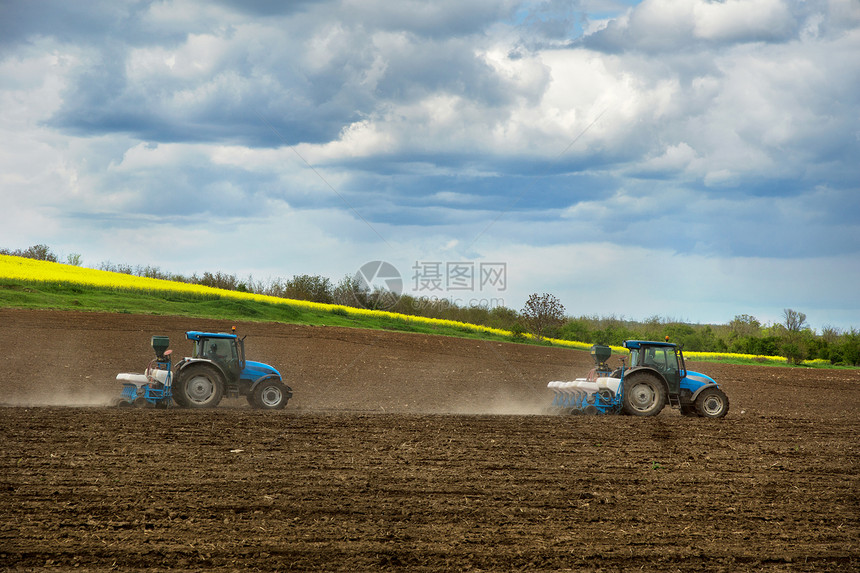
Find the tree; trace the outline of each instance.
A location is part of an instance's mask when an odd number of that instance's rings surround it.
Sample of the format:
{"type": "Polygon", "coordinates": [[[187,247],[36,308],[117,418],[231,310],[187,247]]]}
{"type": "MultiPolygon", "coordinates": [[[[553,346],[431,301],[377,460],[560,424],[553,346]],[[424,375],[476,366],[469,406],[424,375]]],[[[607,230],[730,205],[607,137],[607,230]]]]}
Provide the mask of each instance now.
{"type": "Polygon", "coordinates": [[[333,289],[332,294],[333,303],[345,306],[363,308],[367,308],[368,304],[368,294],[367,289],[364,289],[361,282],[356,275],[346,274],[333,289]]]}
{"type": "Polygon", "coordinates": [[[565,310],[558,298],[551,294],[545,293],[541,295],[535,293],[530,295],[524,307],[521,312],[523,318],[529,331],[539,340],[543,338],[545,333],[548,328],[560,326],[564,322],[565,314],[565,310]]]}
{"type": "Polygon", "coordinates": [[[21,256],[33,259],[54,262],[58,262],[58,258],[47,245],[41,244],[34,245],[25,250],[21,256]]]}
{"type": "Polygon", "coordinates": [[[784,328],[782,338],[782,350],[789,364],[799,364],[806,357],[806,349],[802,334],[803,329],[807,326],[805,314],[791,309],[783,309],[784,321],[782,325],[784,328]]]}
{"type": "Polygon", "coordinates": [[[753,316],[745,314],[740,315],[736,315],[733,320],[728,324],[731,330],[737,337],[742,338],[756,337],[761,333],[761,323],[753,316]]]}
{"type": "Polygon", "coordinates": [[[333,303],[333,290],[329,279],[325,277],[316,275],[314,276],[305,274],[295,276],[284,283],[284,297],[292,299],[303,300],[321,303],[333,303]]]}
{"type": "Polygon", "coordinates": [[[518,321],[518,315],[515,310],[502,306],[496,306],[489,310],[489,317],[488,324],[492,327],[510,331],[518,321]]]}
{"type": "Polygon", "coordinates": [[[0,254],[53,262],[58,262],[58,258],[47,245],[41,244],[31,246],[24,250],[18,249],[12,251],[4,248],[0,250],[0,254]]]}
{"type": "Polygon", "coordinates": [[[784,309],[784,325],[789,332],[799,333],[806,325],[806,316],[804,313],[796,311],[792,309],[784,309]]]}
{"type": "Polygon", "coordinates": [[[843,333],[841,337],[841,343],[840,348],[844,361],[848,364],[856,366],[860,363],[860,331],[855,330],[853,327],[848,331],[843,333]]]}

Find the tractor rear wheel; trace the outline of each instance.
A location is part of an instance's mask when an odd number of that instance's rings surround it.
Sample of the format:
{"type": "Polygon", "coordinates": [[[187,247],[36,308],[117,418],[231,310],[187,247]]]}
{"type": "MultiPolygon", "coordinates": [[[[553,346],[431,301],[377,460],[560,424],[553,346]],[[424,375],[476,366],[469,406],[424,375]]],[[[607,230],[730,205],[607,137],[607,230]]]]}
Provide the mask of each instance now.
{"type": "Polygon", "coordinates": [[[727,396],[723,391],[716,387],[708,387],[701,391],[697,397],[695,402],[696,410],[700,416],[708,418],[720,418],[725,417],[729,409],[729,401],[727,396]]]}
{"type": "Polygon", "coordinates": [[[184,397],[184,395],[179,391],[180,385],[179,383],[174,383],[172,389],[172,397],[174,402],[180,407],[187,408],[188,404],[184,397]]]}
{"type": "Polygon", "coordinates": [[[663,409],[666,403],[666,391],[663,383],[655,376],[647,372],[638,372],[624,378],[623,412],[630,415],[639,416],[655,416],[663,409]]]}
{"type": "Polygon", "coordinates": [[[204,364],[193,364],[184,368],[177,385],[173,388],[177,403],[190,408],[215,408],[222,398],[224,385],[221,374],[211,366],[204,364]]]}
{"type": "Polygon", "coordinates": [[[279,410],[285,407],[289,398],[289,392],[286,386],[277,380],[265,380],[256,387],[253,393],[253,401],[255,406],[260,409],[279,410]]]}

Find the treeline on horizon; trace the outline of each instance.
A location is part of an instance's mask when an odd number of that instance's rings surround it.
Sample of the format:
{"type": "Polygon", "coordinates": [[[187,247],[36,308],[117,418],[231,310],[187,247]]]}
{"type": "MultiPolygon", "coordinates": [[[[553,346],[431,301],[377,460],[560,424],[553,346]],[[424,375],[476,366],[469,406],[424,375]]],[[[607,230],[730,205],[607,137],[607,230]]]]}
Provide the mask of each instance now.
{"type": "MultiPolygon", "coordinates": [[[[543,337],[618,346],[627,339],[662,340],[667,336],[686,351],[728,353],[786,357],[790,363],[820,359],[827,360],[833,364],[860,365],[860,332],[853,327],[848,330],[825,326],[820,333],[809,327],[804,313],[785,308],[785,323],[763,324],[753,316],[741,313],[726,325],[694,324],[657,316],[638,321],[612,316],[568,316],[543,331],[543,337]]],[[[296,275],[289,279],[276,278],[266,280],[242,279],[233,274],[219,272],[185,275],[166,272],[155,266],[117,264],[107,261],[92,268],[136,276],[187,283],[234,291],[358,308],[377,309],[407,315],[450,320],[486,326],[512,332],[516,338],[527,332],[528,328],[522,312],[502,306],[462,306],[443,298],[414,297],[405,293],[394,299],[389,291],[365,289],[354,275],[345,275],[337,284],[320,275],[296,275]]],[[[45,245],[36,245],[23,250],[0,249],[2,254],[82,266],[80,254],[72,254],[62,260],[45,245]]]]}

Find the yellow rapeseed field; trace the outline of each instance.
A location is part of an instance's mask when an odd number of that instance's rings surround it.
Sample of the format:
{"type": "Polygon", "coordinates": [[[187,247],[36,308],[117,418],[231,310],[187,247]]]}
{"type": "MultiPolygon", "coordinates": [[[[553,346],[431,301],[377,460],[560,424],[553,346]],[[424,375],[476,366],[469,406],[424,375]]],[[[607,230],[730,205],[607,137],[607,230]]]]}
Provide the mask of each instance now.
{"type": "Polygon", "coordinates": [[[410,322],[453,327],[506,336],[511,336],[510,332],[480,325],[373,310],[284,298],[244,292],[234,291],[204,286],[92,269],[70,265],[4,255],[0,255],[0,278],[39,282],[72,284],[103,288],[134,290],[153,292],[189,293],[198,295],[240,300],[249,300],[289,305],[295,307],[326,311],[340,309],[350,314],[395,318],[410,322]]]}
{"type": "MultiPolygon", "coordinates": [[[[394,318],[418,324],[445,326],[509,337],[511,332],[480,325],[389,312],[276,297],[245,292],[233,291],[186,283],[130,275],[63,264],[5,255],[0,255],[0,278],[37,282],[82,285],[101,288],[161,292],[185,293],[229,299],[249,300],[289,305],[294,307],[326,311],[340,309],[348,314],[394,318]]],[[[785,363],[786,359],[782,357],[723,353],[685,352],[686,358],[694,360],[743,359],[774,363],[785,363]]],[[[547,339],[554,345],[584,350],[591,349],[591,344],[567,340],[547,339]]],[[[612,346],[614,353],[627,354],[626,348],[612,346]]],[[[825,364],[824,360],[815,360],[805,364],[825,364]]]]}

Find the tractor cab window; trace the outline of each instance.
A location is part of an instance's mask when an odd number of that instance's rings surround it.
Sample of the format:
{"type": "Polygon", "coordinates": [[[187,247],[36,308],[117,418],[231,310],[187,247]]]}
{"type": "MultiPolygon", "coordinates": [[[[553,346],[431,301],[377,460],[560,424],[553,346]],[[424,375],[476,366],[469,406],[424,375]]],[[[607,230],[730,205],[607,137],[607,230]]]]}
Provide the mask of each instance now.
{"type": "Polygon", "coordinates": [[[646,366],[659,369],[663,369],[665,365],[665,356],[661,349],[651,348],[646,348],[643,365],[646,366]]]}
{"type": "Polygon", "coordinates": [[[225,339],[208,339],[205,343],[204,350],[206,358],[217,361],[228,361],[235,358],[235,346],[231,343],[232,341],[225,339]]]}
{"type": "Polygon", "coordinates": [[[236,345],[232,339],[201,338],[195,346],[194,358],[201,358],[223,363],[228,364],[237,360],[236,345]]]}
{"type": "Polygon", "coordinates": [[[639,366],[639,358],[640,354],[639,349],[630,349],[630,367],[634,367],[639,366]]]}
{"type": "Polygon", "coordinates": [[[677,355],[676,350],[672,348],[668,348],[665,352],[666,362],[666,369],[672,371],[678,371],[679,369],[678,359],[677,355]]]}
{"type": "Polygon", "coordinates": [[[664,372],[677,372],[679,368],[677,356],[674,348],[661,348],[651,347],[644,350],[644,354],[641,365],[651,367],[664,372]]]}

